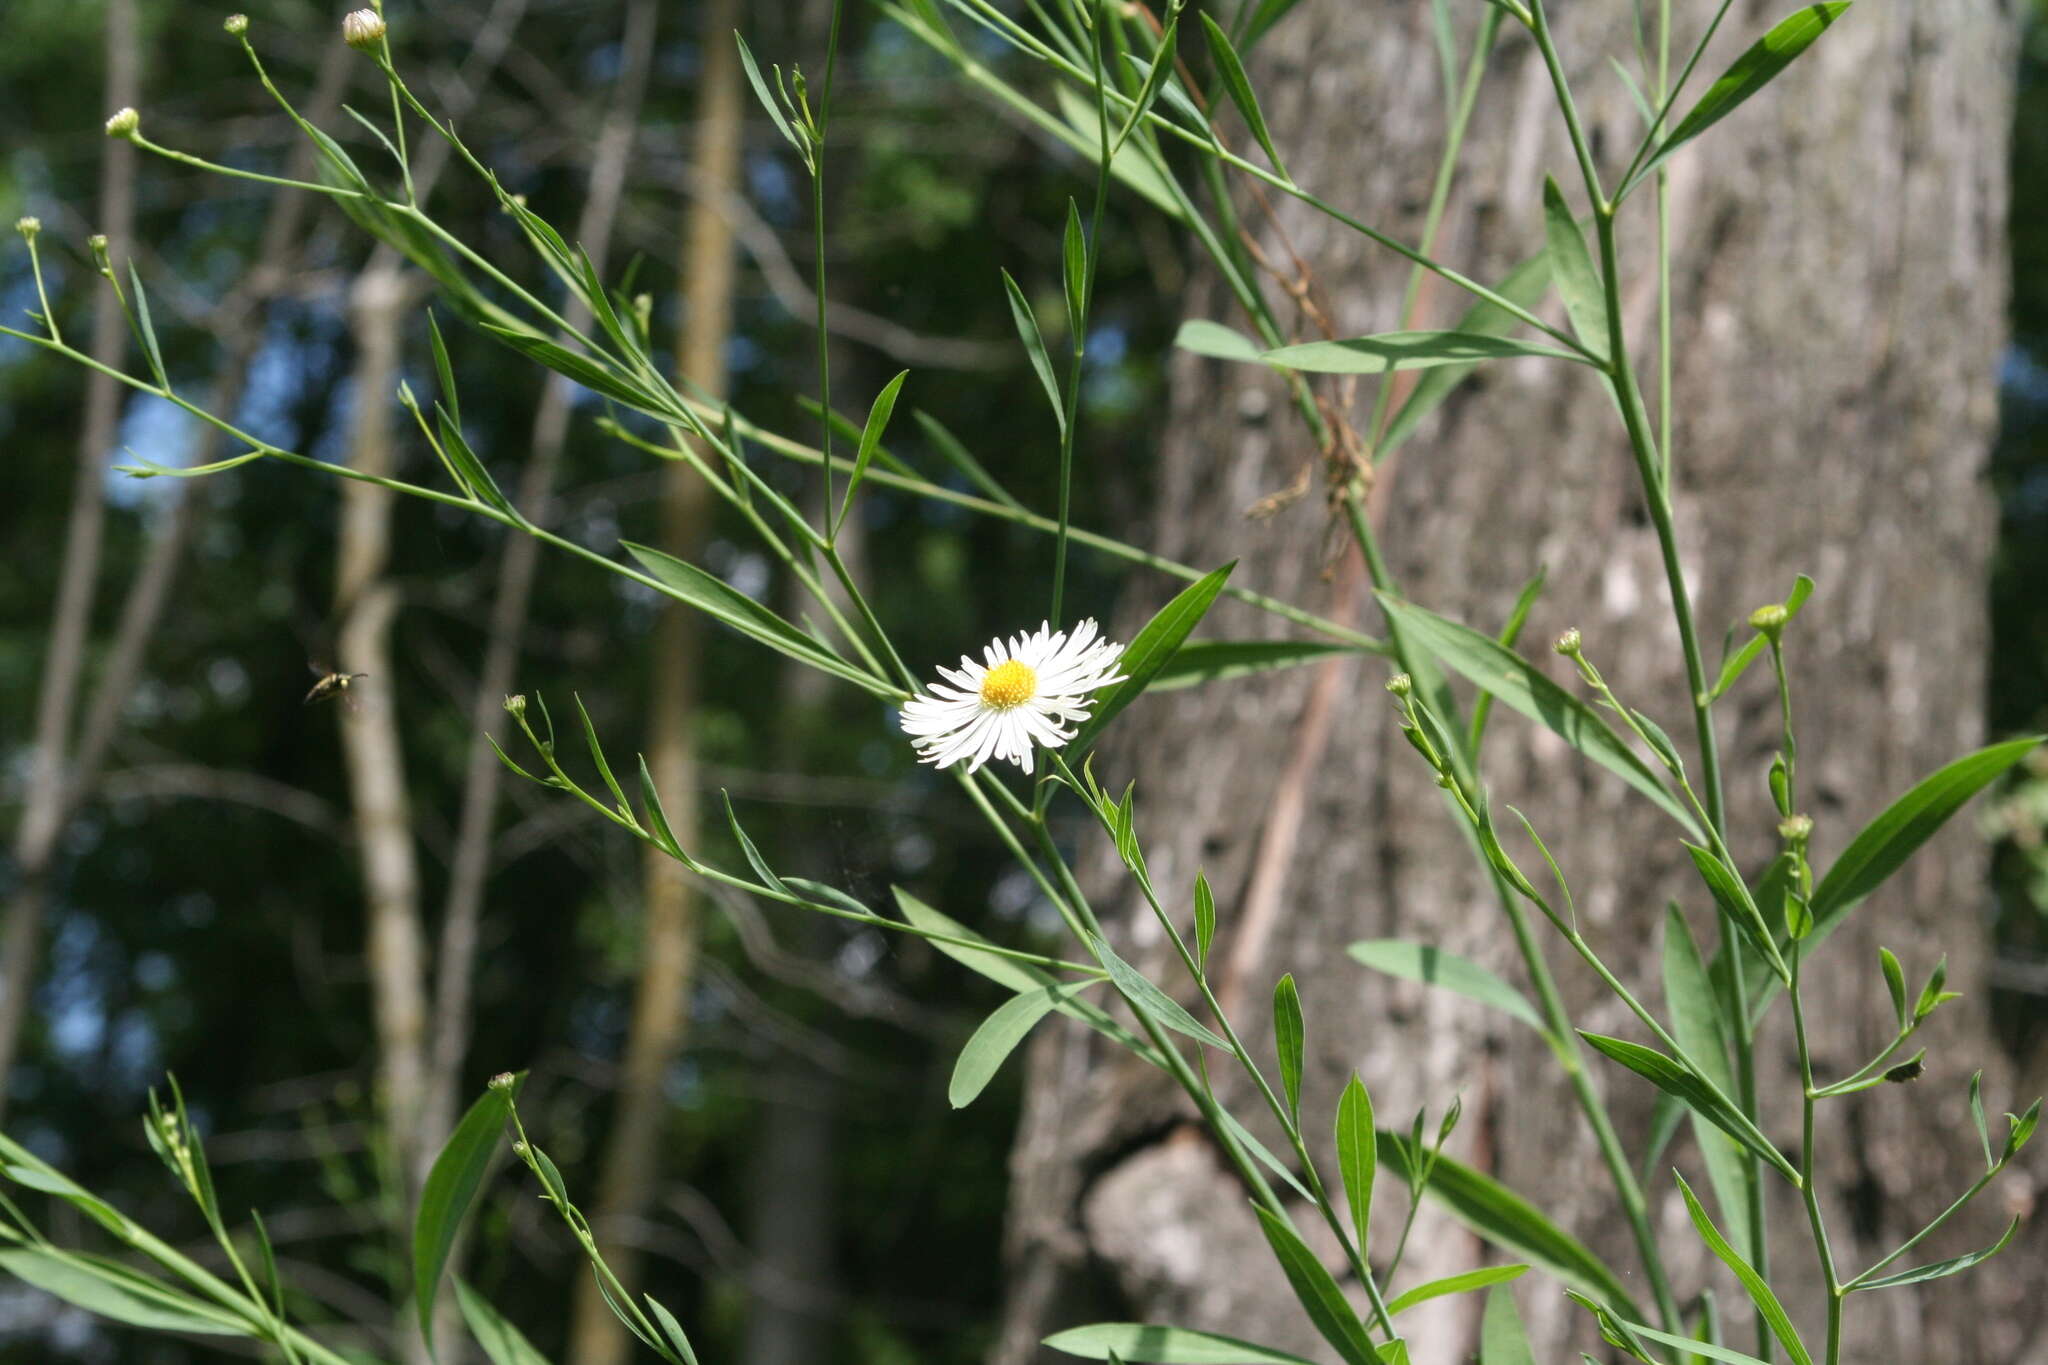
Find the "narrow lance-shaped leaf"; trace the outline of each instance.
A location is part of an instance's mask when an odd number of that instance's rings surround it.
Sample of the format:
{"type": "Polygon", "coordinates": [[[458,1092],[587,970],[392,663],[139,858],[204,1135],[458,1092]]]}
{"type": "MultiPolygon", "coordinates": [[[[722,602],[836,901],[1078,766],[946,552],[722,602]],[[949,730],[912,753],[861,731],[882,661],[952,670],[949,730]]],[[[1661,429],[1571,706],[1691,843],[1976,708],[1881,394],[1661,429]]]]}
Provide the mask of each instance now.
{"type": "Polygon", "coordinates": [[[1089,246],[1075,199],[1070,196],[1063,238],[1063,282],[1072,344],[1078,351],[1085,338],[1089,266],[1089,246]]]}
{"type": "Polygon", "coordinates": [[[1369,1092],[1355,1073],[1349,1080],[1340,1097],[1336,1121],[1336,1138],[1339,1166],[1360,1259],[1367,1257],[1371,1208],[1377,1171],[1377,1145],[1373,1107],[1369,1092]]]}
{"type": "Polygon", "coordinates": [[[1253,363],[1261,358],[1264,350],[1257,341],[1223,324],[1203,319],[1190,319],[1182,323],[1176,334],[1174,346],[1210,358],[1253,363]]]}
{"type": "Polygon", "coordinates": [[[1604,359],[1608,349],[1608,313],[1603,285],[1581,229],[1554,178],[1546,177],[1544,189],[1544,217],[1552,274],[1577,337],[1586,348],[1604,359]]]}
{"type": "Polygon", "coordinates": [[[1584,756],[1610,770],[1670,814],[1687,832],[1699,837],[1695,821],[1644,760],[1591,709],[1517,655],[1485,635],[1382,592],[1377,597],[1390,618],[1418,644],[1505,705],[1548,727],[1584,756]]]}
{"type": "Polygon", "coordinates": [[[1126,679],[1099,697],[1090,719],[1082,724],[1069,746],[1074,753],[1084,753],[1106,724],[1146,690],[1200,622],[1222,590],[1235,566],[1234,561],[1208,574],[1177,594],[1141,629],[1126,648],[1118,664],[1126,679]]]}
{"type": "Polygon", "coordinates": [[[851,509],[856,491],[874,457],[891,416],[900,391],[909,374],[907,370],[899,373],[885,385],[872,404],[858,444],[856,459],[832,527],[835,536],[851,509]]]}
{"type": "MultiPolygon", "coordinates": [[[[1395,414],[1377,448],[1375,459],[1381,459],[1405,442],[1428,414],[1436,409],[1462,381],[1478,367],[1476,362],[1433,367],[1423,372],[1406,400],[1395,414]]],[[[1525,309],[1534,308],[1548,288],[1551,272],[1548,250],[1542,251],[1517,266],[1494,290],[1498,296],[1525,309]]],[[[1477,300],[1457,321],[1452,331],[1465,335],[1501,336],[1521,326],[1522,322],[1507,310],[1488,300],[1477,300]]]]}
{"type": "Polygon", "coordinates": [[[1674,1096],[1778,1170],[1795,1188],[1801,1183],[1798,1171],[1730,1099],[1703,1079],[1695,1069],[1650,1047],[1580,1029],[1578,1035],[1594,1048],[1674,1096]]]}
{"type": "Polygon", "coordinates": [[[1112,158],[1120,150],[1132,132],[1149,111],[1161,92],[1172,78],[1176,55],[1177,33],[1179,15],[1177,11],[1171,15],[1161,36],[1150,67],[1130,110],[1112,142],[1112,158]]]}
{"type": "Polygon", "coordinates": [[[1362,1323],[1330,1273],[1284,1218],[1261,1205],[1253,1206],[1272,1250],[1311,1323],[1348,1365],[1376,1365],[1377,1355],[1362,1323]]]}
{"type": "Polygon", "coordinates": [[[1483,360],[1539,357],[1589,363],[1585,357],[1555,346],[1487,334],[1424,330],[1393,332],[1339,340],[1318,340],[1261,351],[1256,359],[1278,368],[1315,373],[1372,374],[1447,366],[1466,366],[1483,360]]]}
{"type": "Polygon", "coordinates": [[[779,103],[763,77],[747,44],[736,29],[734,36],[740,55],[744,71],[760,105],[769,115],[773,124],[791,146],[808,159],[808,151],[784,115],[779,103]]]}
{"type": "MultiPolygon", "coordinates": [[[[1513,651],[1535,602],[1540,595],[1547,578],[1547,566],[1540,566],[1518,595],[1516,603],[1496,640],[1502,648],[1513,651]]],[[[1481,691],[1473,706],[1467,734],[1466,749],[1477,762],[1494,699],[1491,693],[1481,691]]]]}
{"type": "Polygon", "coordinates": [[[472,1335],[493,1365],[549,1365],[547,1359],[508,1321],[486,1300],[458,1277],[453,1283],[458,1304],[472,1335]]]}
{"type": "Polygon", "coordinates": [[[1198,965],[1205,968],[1216,927],[1216,912],[1213,892],[1204,875],[1198,871],[1194,891],[1195,928],[1198,965]]]}
{"type": "MultiPolygon", "coordinates": [[[[1663,979],[1674,1035],[1705,1076],[1727,1094],[1735,1094],[1736,1085],[1715,992],[1700,952],[1682,913],[1675,903],[1667,906],[1663,951],[1663,979]]],[[[1692,1110],[1693,1131],[1725,1222],[1733,1229],[1738,1251],[1749,1257],[1747,1213],[1750,1169],[1733,1140],[1692,1110]]]]}
{"type": "Polygon", "coordinates": [[[1738,58],[1684,116],[1635,173],[1628,187],[1640,182],[1666,158],[1758,92],[1810,46],[1850,5],[1853,0],[1827,0],[1803,5],[1778,23],[1738,58]]]}
{"type": "Polygon", "coordinates": [[[1245,120],[1250,130],[1282,179],[1292,181],[1272,140],[1254,91],[1240,59],[1224,30],[1204,11],[1200,15],[1210,52],[1224,89],[1245,120]]]}
{"type": "Polygon", "coordinates": [[[1080,987],[1055,986],[1017,995],[989,1015],[965,1044],[956,1061],[949,1084],[948,1097],[953,1108],[962,1108],[972,1102],[995,1076],[1005,1060],[1044,1015],[1054,1010],[1059,1001],[1080,987]]]}
{"type": "Polygon", "coordinates": [[[1053,411],[1058,428],[1064,435],[1066,420],[1060,390],[1038,325],[1030,305],[1021,289],[1007,271],[1003,270],[1001,274],[1014,322],[1032,367],[1038,377],[1053,411]]]}
{"type": "Polygon", "coordinates": [[[421,1192],[412,1238],[414,1290],[422,1333],[431,1341],[434,1304],[442,1274],[465,1213],[491,1163],[525,1073],[519,1073],[506,1088],[489,1087],[470,1107],[433,1163],[421,1192]]]}
{"type": "Polygon", "coordinates": [[[1427,1282],[1405,1291],[1388,1304],[1389,1315],[1396,1315],[1420,1304],[1437,1298],[1503,1284],[1519,1277],[1529,1269],[1528,1265],[1515,1264],[1476,1269],[1427,1282]]]}
{"type": "Polygon", "coordinates": [[[1362,964],[1393,976],[1437,986],[1499,1010],[1541,1032],[1547,1032],[1542,1018],[1524,995],[1495,974],[1469,960],[1428,945],[1399,939],[1357,941],[1346,948],[1347,953],[1362,964]]]}
{"type": "Polygon", "coordinates": [[[1220,1050],[1229,1051],[1229,1046],[1224,1040],[1197,1020],[1162,990],[1116,954],[1103,939],[1091,934],[1088,939],[1089,944],[1119,990],[1134,1008],[1152,1017],[1158,1023],[1220,1050]]]}
{"type": "Polygon", "coordinates": [[[1481,1322],[1481,1365],[1535,1365],[1534,1355],[1514,1300],[1513,1291],[1504,1286],[1489,1289],[1481,1322]]]}
{"type": "Polygon", "coordinates": [[[1702,1239],[1735,1275],[1749,1295],[1759,1314],[1796,1365],[1812,1365],[1812,1360],[1785,1310],[1770,1287],[1750,1264],[1721,1235],[1683,1178],[1674,1171],[1674,1175],[1693,1222],[1702,1239]]]}
{"type": "Polygon", "coordinates": [[[1297,989],[1292,974],[1282,976],[1276,987],[1273,1002],[1275,1045],[1283,1085],[1290,1113],[1297,1122],[1299,1118],[1300,1092],[1304,1054],[1304,1022],[1297,989]]]}
{"type": "Polygon", "coordinates": [[[223,1310],[190,1297],[172,1287],[100,1261],[47,1246],[22,1245],[0,1248],[0,1272],[75,1306],[109,1320],[153,1331],[217,1335],[253,1335],[248,1326],[223,1310]]]}
{"type": "Polygon", "coordinates": [[[1985,1261],[2005,1248],[2012,1241],[2021,1220],[2015,1216],[1995,1244],[1987,1248],[1939,1262],[1924,1265],[1875,1280],[1859,1282],[1852,1287],[1854,1292],[1901,1287],[1953,1275],[1985,1261]]]}
{"type": "Polygon", "coordinates": [[[1150,1362],[1154,1365],[1310,1365],[1303,1357],[1221,1335],[1170,1326],[1133,1323],[1101,1323],[1067,1329],[1044,1339],[1044,1346],[1084,1359],[1106,1360],[1112,1351],[1131,1362],[1150,1362]]]}

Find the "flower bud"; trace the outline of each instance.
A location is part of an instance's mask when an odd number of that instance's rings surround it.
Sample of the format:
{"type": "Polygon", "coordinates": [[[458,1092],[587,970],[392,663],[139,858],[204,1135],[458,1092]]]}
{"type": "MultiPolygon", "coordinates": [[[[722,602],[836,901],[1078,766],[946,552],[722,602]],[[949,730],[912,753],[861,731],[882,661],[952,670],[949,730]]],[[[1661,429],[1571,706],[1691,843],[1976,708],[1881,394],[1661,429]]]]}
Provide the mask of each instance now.
{"type": "Polygon", "coordinates": [[[1804,814],[1794,814],[1787,817],[1778,824],[1778,831],[1782,838],[1791,843],[1804,843],[1811,835],[1814,825],[1811,817],[1804,814]]]}
{"type": "Polygon", "coordinates": [[[509,1091],[516,1080],[512,1072],[501,1072],[491,1077],[487,1084],[488,1089],[495,1091],[509,1091]]]}
{"type": "Polygon", "coordinates": [[[1790,615],[1784,604],[1774,603],[1757,608],[1750,614],[1749,624],[1774,642],[1778,640],[1790,615]]]}
{"type": "Polygon", "coordinates": [[[40,232],[41,226],[39,218],[32,216],[23,216],[17,220],[15,226],[17,231],[27,240],[32,242],[40,232]]]}
{"type": "Polygon", "coordinates": [[[520,1139],[514,1141],[511,1145],[511,1149],[515,1155],[523,1159],[528,1155],[530,1148],[526,1140],[520,1139]]]}
{"type": "Polygon", "coordinates": [[[526,698],[521,693],[507,696],[503,704],[505,711],[516,719],[524,716],[527,704],[526,698]]]}
{"type": "Polygon", "coordinates": [[[107,119],[105,125],[105,133],[109,138],[131,139],[139,132],[139,114],[133,107],[123,107],[107,119]]]}
{"type": "Polygon", "coordinates": [[[342,34],[346,43],[355,49],[366,51],[375,49],[383,42],[387,31],[386,22],[375,10],[366,8],[349,12],[342,20],[342,34]]]}
{"type": "Polygon", "coordinates": [[[229,16],[224,20],[223,27],[227,34],[238,37],[246,33],[249,25],[248,17],[244,14],[237,13],[229,16]]]}
{"type": "Polygon", "coordinates": [[[1553,645],[1554,652],[1562,656],[1576,659],[1581,652],[1582,638],[1579,630],[1574,627],[1568,629],[1558,636],[1553,645]]]}
{"type": "Polygon", "coordinates": [[[1412,677],[1406,673],[1399,673],[1390,678],[1385,685],[1388,692],[1399,698],[1405,698],[1411,694],[1413,687],[1412,677]]]}

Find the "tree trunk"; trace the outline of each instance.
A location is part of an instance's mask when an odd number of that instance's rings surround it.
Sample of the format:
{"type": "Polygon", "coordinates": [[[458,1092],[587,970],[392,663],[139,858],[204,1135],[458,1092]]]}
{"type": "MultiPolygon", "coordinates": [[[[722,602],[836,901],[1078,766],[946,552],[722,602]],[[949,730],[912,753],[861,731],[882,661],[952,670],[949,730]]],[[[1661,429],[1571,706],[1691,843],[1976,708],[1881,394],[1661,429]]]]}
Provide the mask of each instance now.
{"type": "MultiPolygon", "coordinates": [[[[1768,90],[1671,163],[1675,306],[1675,501],[1682,554],[1705,639],[1812,573],[1819,590],[1788,638],[1804,783],[1821,868],[1886,800],[1982,738],[1983,590],[1990,521],[1979,475],[1990,433],[2005,287],[2003,169],[2015,27],[2004,8],[1858,7],[1768,90]]],[[[1264,999],[1282,971],[1297,974],[1309,1025],[1305,1127],[1327,1134],[1342,1080],[1357,1069],[1391,1127],[1462,1092],[1465,1118],[1448,1150],[1532,1197],[1639,1287],[1643,1275],[1594,1146],[1544,1043],[1460,998],[1367,973],[1340,951],[1354,939],[1404,936],[1465,955],[1519,983],[1525,976],[1491,894],[1424,767],[1397,733],[1380,687],[1388,666],[1351,661],[1160,696],[1126,715],[1097,771],[1112,790],[1135,776],[1151,874],[1184,915],[1198,867],[1217,889],[1219,940],[1254,1056],[1272,1055],[1264,999]]],[[[1492,633],[1538,564],[1550,577],[1524,638],[1531,658],[1568,625],[1625,699],[1688,736],[1686,689],[1659,553],[1613,407],[1585,369],[1524,360],[1483,369],[1379,475],[1384,547],[1407,597],[1492,633]]],[[[1064,1027],[1038,1039],[1014,1162],[1011,1295],[997,1361],[1027,1361],[1045,1332],[1097,1316],[1180,1322],[1328,1358],[1266,1255],[1241,1191],[1160,1075],[1064,1027]]],[[[1809,981],[1817,1072],[1845,1075],[1889,1038],[1889,1007],[1874,959],[1880,941],[1924,975],[1942,950],[1966,998],[1934,1021],[1926,1076],[1826,1110],[1819,1195],[1850,1274],[1916,1230],[1981,1171],[1964,1086],[1978,1065],[1999,1110],[2032,1096],[1998,1054],[1983,1011],[1982,851],[1952,830],[1835,936],[1809,981]]],[[[1442,100],[1426,5],[1322,5],[1296,9],[1259,48],[1251,73],[1292,175],[1366,221],[1414,241],[1440,148],[1442,100]]],[[[1316,452],[1275,375],[1178,355],[1152,527],[1135,538],[1186,563],[1240,561],[1236,581],[1379,629],[1352,552],[1333,561],[1327,503],[1312,494],[1259,521],[1246,508],[1291,483],[1316,452]]],[[[1527,810],[1571,879],[1586,936],[1645,998],[1659,1004],[1660,906],[1674,896],[1709,943],[1713,913],[1664,819],[1515,714],[1496,715],[1483,769],[1495,799],[1527,810]]],[[[1509,23],[1480,99],[1437,256],[1491,281],[1542,245],[1542,177],[1579,180],[1538,53],[1509,23]]],[[[2045,1238],[1959,1278],[1850,1300],[1845,1360],[2048,1361],[2036,1281],[2045,1238]]],[[[1406,265],[1297,204],[1277,213],[1339,335],[1453,325],[1468,300],[1432,284],[1411,324],[1397,317],[1406,265]]],[[[1557,5],[1557,42],[1610,179],[1641,126],[1608,58],[1629,59],[1630,3],[1557,5]]],[[[1763,773],[1778,736],[1769,679],[1754,674],[1718,707],[1734,849],[1755,866],[1776,843],[1763,773]]],[[[1645,1186],[1682,1298],[1711,1283],[1736,1346],[1754,1345],[1740,1287],[1703,1259],[1667,1173],[1645,1186]]],[[[1797,1202],[1773,1194],[1774,1276],[1809,1335],[1819,1332],[1818,1270],[1797,1202]]],[[[1654,355],[1656,291],[1648,193],[1624,217],[1625,314],[1638,356],[1654,355]]],[[[1756,1045],[1767,1133],[1798,1148],[1797,1083],[1782,1003],[1756,1045]]],[[[1090,839],[1092,887],[1124,950],[1163,975],[1165,955],[1106,849],[1090,839]]],[[[1516,1288],[1543,1360],[1598,1344],[1588,1317],[1534,1274],[1516,1288]]],[[[1465,1359],[1476,1343],[1477,1296],[1456,1296],[1404,1316],[1419,1362],[1465,1359]]],[[[1424,1212],[1397,1288],[1493,1259],[1465,1232],[1424,1212]]],[[[1633,1036],[1635,1023],[1557,943],[1544,945],[1579,1026],[1633,1036]]],[[[1594,1060],[1595,1078],[1638,1159],[1650,1109],[1647,1086],[1594,1060]]],[[[1702,66],[1693,96],[1779,13],[1740,4],[1702,66]]],[[[1226,602],[1205,634],[1275,637],[1279,623],[1226,602]]],[[[1944,1235],[1929,1260],[1990,1242],[2007,1212],[1985,1207],[1967,1234],[1944,1235]]],[[[1212,273],[1193,286],[1184,314],[1240,322],[1212,273]]],[[[1127,634],[1164,592],[1145,580],[1119,616],[1127,634]]],[[[1677,5],[1681,54],[1708,6],[1677,5]]],[[[1269,257],[1288,259],[1271,224],[1249,217],[1269,257]]],[[[1242,1116],[1253,1107],[1234,1078],[1222,1091],[1242,1116]]],[[[1683,1137],[1662,1164],[1699,1164],[1683,1137]]]]}

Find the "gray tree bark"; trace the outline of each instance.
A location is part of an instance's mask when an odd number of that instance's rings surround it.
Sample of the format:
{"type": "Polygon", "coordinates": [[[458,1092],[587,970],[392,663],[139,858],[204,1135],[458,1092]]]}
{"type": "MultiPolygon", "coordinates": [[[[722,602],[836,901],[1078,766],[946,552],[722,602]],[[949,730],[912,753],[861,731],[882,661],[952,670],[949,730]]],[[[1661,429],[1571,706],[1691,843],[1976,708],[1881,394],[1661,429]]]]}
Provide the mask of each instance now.
{"type": "MultiPolygon", "coordinates": [[[[1892,796],[1983,738],[1984,575],[1991,523],[1980,476],[1992,425],[2006,283],[2003,185],[2015,24],[2010,5],[1856,7],[1777,83],[1672,162],[1677,518],[1701,633],[1708,640],[1809,572],[1820,586],[1789,638],[1803,778],[1820,868],[1892,796]]],[[[1409,936],[1525,979],[1500,913],[1426,771],[1398,734],[1380,685],[1390,668],[1368,660],[1161,695],[1127,713],[1097,771],[1113,789],[1135,776],[1151,874],[1185,914],[1196,869],[1210,877],[1253,1055],[1272,1055],[1265,997],[1282,971],[1297,974],[1309,1025],[1306,1126],[1327,1134],[1344,1077],[1361,1073],[1391,1127],[1462,1092],[1466,1117],[1448,1150],[1532,1197],[1650,1296],[1595,1147],[1543,1042],[1460,998],[1371,975],[1340,952],[1357,938],[1409,936]]],[[[1524,639],[1565,686],[1577,683],[1544,646],[1568,625],[1625,698],[1688,737],[1686,685],[1658,551],[1615,412],[1586,369],[1524,361],[1485,368],[1408,445],[1377,488],[1390,567],[1411,599],[1492,632],[1539,563],[1551,576],[1524,639]]],[[[1045,1332],[1107,1316],[1182,1323],[1329,1358],[1277,1274],[1232,1176],[1164,1078],[1077,1028],[1039,1037],[1012,1168],[1011,1287],[997,1362],[1031,1361],[1045,1332]]],[[[2021,1108],[2042,1085],[2001,1058],[1984,1013],[1983,854],[1966,830],[1950,830],[1831,940],[1808,985],[1818,1074],[1846,1075],[1889,1038],[1889,1006],[1874,958],[1881,941],[1923,976],[1943,950],[1965,998],[1933,1020],[1926,1075],[1823,1109],[1821,1199],[1851,1274],[1916,1230],[1981,1171],[1964,1088],[1980,1065],[1991,1109],[2021,1108]]],[[[1426,5],[1302,5],[1267,37],[1251,70],[1292,175],[1366,221],[1413,241],[1441,145],[1443,104],[1426,5]]],[[[1311,439],[1271,373],[1178,355],[1153,520],[1133,538],[1187,563],[1240,561],[1236,581],[1379,629],[1353,553],[1333,558],[1327,503],[1313,494],[1260,521],[1245,512],[1316,458],[1311,439]]],[[[1664,819],[1534,725],[1498,714],[1483,763],[1494,798],[1528,810],[1571,879],[1586,936],[1655,1003],[1662,905],[1674,896],[1709,943],[1713,913],[1664,819]]],[[[1542,245],[1542,177],[1578,178],[1539,55],[1510,23],[1482,93],[1437,255],[1493,280],[1542,245]]],[[[2048,1236],[2035,1227],[1999,1259],[1959,1279],[1851,1299],[1845,1360],[2048,1361],[2038,1280],[2048,1236]]],[[[1404,263],[1289,203],[1278,214],[1340,336],[1398,329],[1404,263]]],[[[1607,59],[1630,60],[1630,3],[1553,5],[1569,76],[1611,179],[1642,126],[1607,59]]],[[[1760,864],[1775,839],[1763,778],[1778,725],[1768,679],[1754,674],[1717,708],[1737,855],[1760,864]]],[[[1712,1284],[1738,1346],[1753,1345],[1741,1288],[1702,1259],[1667,1168],[1699,1166],[1683,1135],[1645,1187],[1683,1299],[1712,1284]]],[[[1797,1203],[1773,1193],[1775,1277],[1810,1337],[1820,1332],[1818,1270],[1797,1203]]],[[[1088,839],[1092,891],[1126,954],[1177,980],[1108,849],[1088,839]]],[[[1757,1042],[1768,1134],[1797,1150],[1797,1082],[1783,1003],[1757,1042]]],[[[1638,356],[1654,354],[1656,296],[1647,193],[1624,222],[1627,321],[1638,356]]],[[[1515,1291],[1544,1360],[1599,1346],[1587,1317],[1534,1274],[1515,1291]]],[[[1477,1296],[1458,1296],[1403,1317],[1419,1362],[1465,1359],[1476,1344],[1477,1296]]],[[[1501,1258],[1426,1211],[1400,1285],[1501,1258]]],[[[1579,1026],[1634,1037],[1634,1020],[1553,940],[1545,946],[1579,1026]]],[[[1640,1153],[1651,1101],[1646,1085],[1590,1059],[1630,1151],[1640,1153]]],[[[1738,4],[1700,70],[1693,96],[1785,7],[1738,4]]],[[[1925,1260],[1989,1243],[2012,1211],[1994,1198],[1925,1260]]],[[[1274,620],[1225,602],[1205,635],[1281,636],[1274,620]]],[[[1211,274],[1192,286],[1185,315],[1240,321],[1211,274]]],[[[1412,326],[1451,326],[1468,300],[1434,284],[1412,326]]],[[[1118,614],[1126,635],[1164,596],[1145,580],[1118,614]]],[[[1678,4],[1679,52],[1713,7],[1678,4]]],[[[1234,1078],[1223,1090],[1242,1116],[1256,1107],[1234,1078]]],[[[1272,226],[1258,226],[1267,253],[1287,260],[1272,226]]]]}

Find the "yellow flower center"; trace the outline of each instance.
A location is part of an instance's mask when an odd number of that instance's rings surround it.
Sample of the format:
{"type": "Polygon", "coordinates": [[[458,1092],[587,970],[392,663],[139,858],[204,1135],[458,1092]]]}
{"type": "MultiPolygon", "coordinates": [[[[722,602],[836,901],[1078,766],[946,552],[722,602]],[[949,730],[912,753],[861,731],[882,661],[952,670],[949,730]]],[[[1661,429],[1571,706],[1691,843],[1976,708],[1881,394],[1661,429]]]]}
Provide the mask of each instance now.
{"type": "Polygon", "coordinates": [[[1027,701],[1034,695],[1037,682],[1035,670],[1019,660],[1011,659],[987,671],[980,685],[980,694],[984,704],[999,710],[1011,709],[1027,701]]]}

